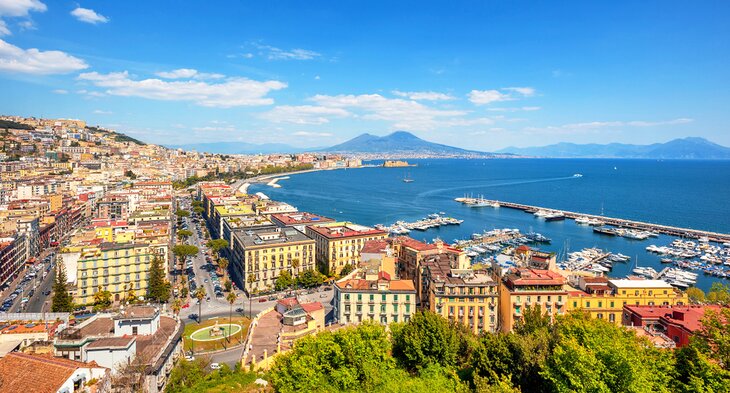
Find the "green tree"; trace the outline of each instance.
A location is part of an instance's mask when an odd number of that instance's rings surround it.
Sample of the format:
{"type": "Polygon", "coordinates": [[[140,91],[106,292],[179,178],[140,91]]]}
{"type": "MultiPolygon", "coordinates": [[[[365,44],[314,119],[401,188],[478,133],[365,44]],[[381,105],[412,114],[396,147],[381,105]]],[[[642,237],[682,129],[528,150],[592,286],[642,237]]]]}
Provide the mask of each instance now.
{"type": "Polygon", "coordinates": [[[191,257],[197,255],[199,251],[198,247],[191,245],[182,244],[178,244],[173,247],[173,253],[178,259],[180,264],[184,264],[187,257],[191,257]]]}
{"type": "Polygon", "coordinates": [[[280,291],[286,289],[292,286],[294,282],[290,273],[286,270],[281,270],[275,282],[275,290],[280,291]]]}
{"type": "Polygon", "coordinates": [[[725,370],[730,370],[730,307],[723,307],[718,311],[706,309],[704,317],[701,321],[701,327],[700,331],[695,333],[693,339],[699,348],[711,359],[715,361],[725,370]]]}
{"type": "Polygon", "coordinates": [[[201,214],[205,209],[203,207],[199,206],[195,206],[194,208],[193,206],[193,211],[197,214],[201,214]]]}
{"type": "Polygon", "coordinates": [[[224,283],[224,288],[226,292],[231,292],[232,290],[232,282],[229,280],[225,280],[224,283]]]}
{"type": "Polygon", "coordinates": [[[138,179],[135,173],[131,170],[127,170],[126,172],[125,170],[124,176],[129,178],[132,180],[138,179]]]}
{"type": "Polygon", "coordinates": [[[718,282],[713,283],[707,296],[707,301],[714,304],[726,305],[730,305],[730,285],[726,285],[718,282]]]}
{"type": "Polygon", "coordinates": [[[439,315],[429,311],[421,311],[414,314],[407,323],[397,330],[393,330],[393,356],[409,370],[418,370],[433,365],[439,365],[448,368],[456,366],[463,348],[462,330],[461,325],[451,323],[439,315]]]}
{"type": "Polygon", "coordinates": [[[171,285],[166,279],[166,274],[164,270],[162,258],[155,256],[151,262],[148,279],[147,296],[146,294],[147,299],[159,303],[166,303],[170,297],[171,285]]]}
{"type": "Polygon", "coordinates": [[[227,248],[229,246],[229,242],[225,239],[213,239],[208,241],[206,245],[212,250],[214,255],[217,257],[220,250],[227,248]]]}
{"type": "Polygon", "coordinates": [[[277,356],[269,374],[269,380],[276,390],[283,393],[309,391],[370,391],[390,380],[389,376],[393,376],[389,372],[395,368],[395,363],[390,355],[391,345],[384,328],[373,323],[367,322],[355,327],[342,328],[334,332],[325,331],[315,336],[309,336],[299,339],[292,350],[277,356]]]}
{"type": "Polygon", "coordinates": [[[193,200],[191,203],[192,206],[195,207],[201,207],[203,206],[203,202],[198,200],[193,200]]]}
{"type": "Polygon", "coordinates": [[[705,392],[709,393],[720,392],[730,392],[730,372],[721,368],[717,363],[709,358],[704,352],[703,347],[695,342],[691,342],[690,344],[678,349],[674,352],[676,361],[674,369],[674,374],[672,383],[673,391],[680,393],[686,393],[705,392]]]}
{"type": "Polygon", "coordinates": [[[175,213],[178,218],[189,217],[190,213],[186,210],[178,209],[175,213]]]}
{"type": "Polygon", "coordinates": [[[229,292],[227,296],[226,295],[226,299],[229,303],[230,308],[229,311],[229,325],[226,331],[228,336],[227,338],[230,343],[230,332],[232,324],[232,319],[233,305],[237,299],[237,295],[233,292],[229,292]]]}
{"type": "Polygon", "coordinates": [[[184,230],[178,230],[177,233],[178,238],[184,240],[191,236],[192,236],[193,232],[189,230],[184,230]]]}
{"type": "Polygon", "coordinates": [[[112,303],[112,293],[106,290],[102,290],[102,286],[99,286],[97,291],[94,295],[94,304],[93,309],[96,311],[100,311],[108,309],[112,303]]]}
{"type": "Polygon", "coordinates": [[[182,304],[180,300],[181,299],[175,299],[173,302],[171,307],[175,316],[179,315],[180,309],[181,311],[182,304]]]}
{"type": "Polygon", "coordinates": [[[51,308],[53,312],[73,312],[74,308],[73,300],[67,289],[67,277],[63,263],[58,262],[56,266],[55,271],[55,279],[53,287],[53,295],[51,308]]]}
{"type": "Polygon", "coordinates": [[[695,287],[691,287],[686,290],[686,292],[691,303],[704,303],[706,299],[705,293],[700,289],[695,287]]]}
{"type": "Polygon", "coordinates": [[[344,277],[351,273],[355,268],[356,267],[352,264],[346,264],[342,269],[340,273],[340,277],[344,277]]]}
{"type": "Polygon", "coordinates": [[[194,297],[198,300],[199,311],[198,316],[198,322],[200,323],[202,320],[202,303],[206,296],[206,292],[204,287],[202,285],[196,289],[194,293],[194,297]]]}
{"type": "Polygon", "coordinates": [[[311,288],[322,284],[323,280],[323,275],[317,271],[312,269],[307,269],[300,273],[296,280],[297,284],[303,287],[307,288],[311,288]]]}
{"type": "Polygon", "coordinates": [[[227,258],[223,257],[222,257],[218,259],[218,264],[221,269],[222,269],[224,274],[228,273],[227,272],[227,268],[229,265],[229,261],[227,258]]]}
{"type": "Polygon", "coordinates": [[[644,339],[639,339],[634,332],[617,326],[604,320],[594,319],[580,313],[573,313],[560,320],[556,325],[556,335],[560,338],[546,360],[541,374],[552,386],[552,390],[558,392],[669,392],[668,383],[671,376],[671,353],[657,350],[644,339]]]}

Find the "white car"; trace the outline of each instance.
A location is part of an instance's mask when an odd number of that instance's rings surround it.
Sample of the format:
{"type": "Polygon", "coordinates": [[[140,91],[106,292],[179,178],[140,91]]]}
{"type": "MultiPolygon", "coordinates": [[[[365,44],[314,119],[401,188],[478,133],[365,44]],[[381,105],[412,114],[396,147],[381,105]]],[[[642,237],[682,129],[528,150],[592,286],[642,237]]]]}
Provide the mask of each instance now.
{"type": "Polygon", "coordinates": [[[186,355],[185,358],[186,361],[193,361],[195,360],[194,356],[190,355],[186,355]]]}
{"type": "Polygon", "coordinates": [[[210,368],[213,370],[217,370],[221,369],[221,365],[218,363],[211,363],[210,368]]]}

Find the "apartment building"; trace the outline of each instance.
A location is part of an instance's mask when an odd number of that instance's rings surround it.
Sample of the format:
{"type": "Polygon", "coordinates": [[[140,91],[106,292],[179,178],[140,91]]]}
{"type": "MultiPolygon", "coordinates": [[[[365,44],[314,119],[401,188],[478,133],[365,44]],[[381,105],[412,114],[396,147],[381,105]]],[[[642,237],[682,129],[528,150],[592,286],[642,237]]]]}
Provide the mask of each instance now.
{"type": "Polygon", "coordinates": [[[368,241],[387,238],[388,234],[384,231],[348,222],[332,222],[328,223],[312,225],[306,227],[306,234],[316,242],[316,261],[320,269],[331,274],[339,274],[343,267],[347,265],[357,265],[363,245],[368,241]]]}
{"type": "Polygon", "coordinates": [[[500,330],[507,333],[512,330],[515,324],[523,315],[526,307],[540,307],[541,311],[552,318],[558,315],[563,315],[567,310],[568,292],[565,287],[566,279],[555,271],[524,268],[517,268],[509,271],[502,277],[499,289],[499,302],[500,330]]]}
{"type": "Polygon", "coordinates": [[[233,230],[231,249],[232,257],[231,261],[233,268],[238,270],[243,280],[245,292],[250,293],[254,290],[258,291],[273,288],[277,278],[282,271],[287,270],[296,278],[301,271],[315,268],[315,241],[293,228],[281,228],[274,226],[256,228],[233,230]]]}

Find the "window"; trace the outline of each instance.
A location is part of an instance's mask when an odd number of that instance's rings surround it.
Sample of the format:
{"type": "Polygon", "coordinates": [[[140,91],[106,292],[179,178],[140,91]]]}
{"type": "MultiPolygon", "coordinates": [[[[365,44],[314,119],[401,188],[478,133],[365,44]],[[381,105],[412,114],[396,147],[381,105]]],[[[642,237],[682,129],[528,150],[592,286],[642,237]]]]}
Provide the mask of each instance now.
{"type": "Polygon", "coordinates": [[[137,335],[138,333],[138,327],[134,326],[133,328],[132,326],[132,333],[133,335],[137,335]]]}

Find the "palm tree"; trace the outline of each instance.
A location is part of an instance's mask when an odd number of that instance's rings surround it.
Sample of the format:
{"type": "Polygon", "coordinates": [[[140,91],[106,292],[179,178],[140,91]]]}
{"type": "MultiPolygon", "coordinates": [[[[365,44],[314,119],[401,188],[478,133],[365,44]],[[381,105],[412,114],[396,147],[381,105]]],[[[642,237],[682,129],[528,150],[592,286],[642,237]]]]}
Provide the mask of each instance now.
{"type": "Polygon", "coordinates": [[[198,300],[199,309],[198,320],[199,324],[202,320],[202,301],[206,296],[206,292],[204,287],[202,286],[201,286],[196,289],[194,295],[198,300]]]}
{"type": "MultiPolygon", "coordinates": [[[[252,318],[252,307],[251,303],[252,301],[253,289],[248,289],[250,290],[247,290],[249,301],[249,318],[252,318]]],[[[256,281],[255,277],[251,272],[247,278],[247,282],[249,283],[249,287],[252,287],[253,283],[256,281]]]]}
{"type": "Polygon", "coordinates": [[[232,291],[230,292],[229,292],[226,298],[230,305],[229,316],[229,324],[227,332],[228,336],[228,337],[227,341],[230,342],[230,333],[232,326],[232,307],[235,302],[237,298],[236,293],[232,291]]]}
{"type": "Polygon", "coordinates": [[[180,299],[175,299],[172,305],[172,309],[175,316],[177,317],[181,309],[181,303],[180,299]]]}
{"type": "Polygon", "coordinates": [[[227,268],[229,265],[229,261],[228,259],[224,257],[220,257],[218,261],[219,268],[220,267],[223,271],[224,275],[228,274],[227,273],[227,268]]]}
{"type": "Polygon", "coordinates": [[[294,258],[292,261],[292,267],[296,270],[296,274],[297,276],[299,272],[298,267],[300,266],[300,262],[299,258],[294,258]]]}

